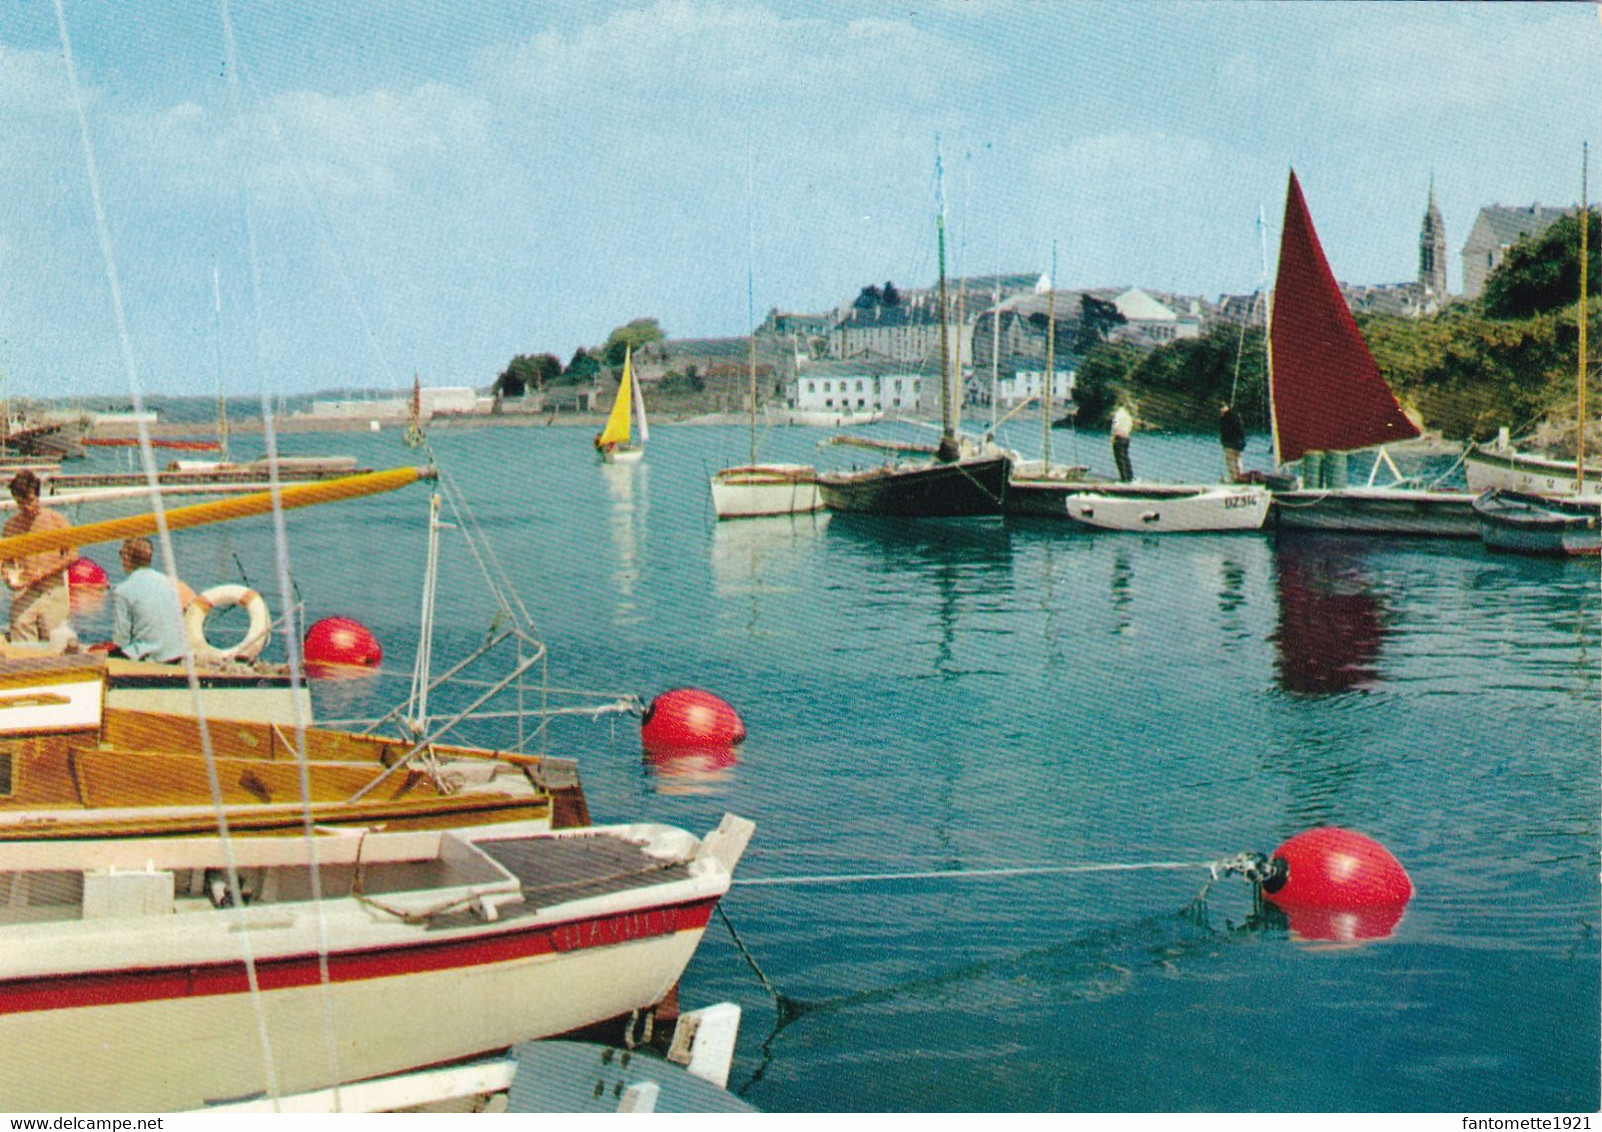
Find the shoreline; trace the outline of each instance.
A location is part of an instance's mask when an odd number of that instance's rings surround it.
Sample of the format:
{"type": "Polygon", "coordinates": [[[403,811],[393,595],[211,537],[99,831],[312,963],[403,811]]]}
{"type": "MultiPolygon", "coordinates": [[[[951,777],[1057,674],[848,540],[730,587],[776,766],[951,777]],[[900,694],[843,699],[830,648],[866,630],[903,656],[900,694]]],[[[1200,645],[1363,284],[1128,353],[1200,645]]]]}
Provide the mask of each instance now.
{"type": "MultiPolygon", "coordinates": [[[[547,427],[600,429],[605,424],[606,414],[559,413],[508,413],[439,415],[427,423],[424,430],[490,428],[542,428],[547,427]]],[[[395,418],[314,418],[303,416],[275,418],[274,429],[279,434],[391,432],[405,430],[406,420],[395,418]],[[371,425],[375,419],[380,427],[375,431],[371,425]]],[[[1442,455],[1462,451],[1466,442],[1446,439],[1435,433],[1426,433],[1420,437],[1386,446],[1392,453],[1417,456],[1442,455]]],[[[216,433],[210,422],[157,422],[146,426],[150,437],[162,439],[215,439],[216,433]]],[[[651,422],[659,427],[746,426],[750,419],[747,413],[721,413],[713,412],[651,422]]],[[[130,439],[138,437],[138,427],[132,422],[115,420],[96,423],[88,435],[108,439],[130,439]]],[[[229,422],[229,435],[261,435],[265,429],[259,417],[229,422]]],[[[1207,435],[1209,430],[1150,429],[1140,430],[1162,434],[1207,435]]],[[[860,428],[866,425],[768,425],[764,427],[860,428]]],[[[1098,436],[1104,429],[1085,429],[1098,436]]],[[[1264,433],[1252,433],[1254,437],[1268,436],[1264,433]]]]}

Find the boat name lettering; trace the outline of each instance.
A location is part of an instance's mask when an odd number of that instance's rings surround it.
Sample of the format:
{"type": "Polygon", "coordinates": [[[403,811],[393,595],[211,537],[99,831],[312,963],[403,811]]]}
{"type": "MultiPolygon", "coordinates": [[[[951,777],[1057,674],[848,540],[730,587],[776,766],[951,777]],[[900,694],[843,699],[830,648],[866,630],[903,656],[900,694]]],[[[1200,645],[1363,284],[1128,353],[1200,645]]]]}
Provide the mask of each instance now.
{"type": "Polygon", "coordinates": [[[666,910],[654,910],[561,926],[553,932],[553,943],[557,950],[563,951],[610,945],[657,935],[669,934],[676,930],[676,917],[666,910]]]}
{"type": "Polygon", "coordinates": [[[1236,509],[1244,507],[1250,507],[1254,505],[1256,496],[1249,494],[1225,496],[1224,503],[1226,509],[1236,509]]]}

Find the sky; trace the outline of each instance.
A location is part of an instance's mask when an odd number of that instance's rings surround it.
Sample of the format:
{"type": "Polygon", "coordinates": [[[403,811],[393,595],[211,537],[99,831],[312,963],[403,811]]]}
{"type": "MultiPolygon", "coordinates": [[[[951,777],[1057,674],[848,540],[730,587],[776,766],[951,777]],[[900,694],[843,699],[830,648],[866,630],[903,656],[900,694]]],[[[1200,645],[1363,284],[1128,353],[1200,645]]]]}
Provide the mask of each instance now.
{"type": "Polygon", "coordinates": [[[194,393],[293,394],[338,387],[487,386],[517,353],[571,356],[633,318],[656,317],[671,338],[741,335],[771,308],[812,312],[840,306],[870,282],[925,287],[936,279],[937,186],[943,186],[952,272],[1052,272],[1060,287],[1136,286],[1212,297],[1256,289],[1273,254],[1288,168],[1295,167],[1336,276],[1354,284],[1415,279],[1419,230],[1432,180],[1446,224],[1452,288],[1460,284],[1459,251],[1483,204],[1572,204],[1580,198],[1581,142],[1602,142],[1602,24],[1596,4],[1222,3],[1036,0],[527,2],[523,0],[141,0],[60,0],[75,89],[54,0],[18,0],[0,7],[0,395],[48,398],[194,393]]]}

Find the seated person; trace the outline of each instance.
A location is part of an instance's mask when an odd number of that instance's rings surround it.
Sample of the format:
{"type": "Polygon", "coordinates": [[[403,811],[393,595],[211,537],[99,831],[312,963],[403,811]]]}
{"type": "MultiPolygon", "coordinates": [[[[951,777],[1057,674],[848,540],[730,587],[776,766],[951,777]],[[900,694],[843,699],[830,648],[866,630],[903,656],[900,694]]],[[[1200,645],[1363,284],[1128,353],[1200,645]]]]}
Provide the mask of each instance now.
{"type": "Polygon", "coordinates": [[[175,662],[182,659],[186,650],[184,623],[177,590],[167,576],[151,567],[153,552],[150,541],[142,536],[125,540],[120,551],[121,563],[128,576],[113,588],[113,653],[130,659],[175,662]]]}

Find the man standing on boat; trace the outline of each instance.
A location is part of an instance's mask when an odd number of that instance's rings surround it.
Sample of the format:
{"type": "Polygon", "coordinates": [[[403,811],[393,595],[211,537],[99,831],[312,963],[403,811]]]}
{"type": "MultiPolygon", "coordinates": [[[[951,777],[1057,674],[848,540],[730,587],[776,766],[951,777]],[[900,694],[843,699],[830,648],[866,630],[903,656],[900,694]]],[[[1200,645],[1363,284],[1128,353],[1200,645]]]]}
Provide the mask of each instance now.
{"type": "Polygon", "coordinates": [[[183,659],[185,645],[184,625],[177,588],[166,575],[152,568],[153,548],[148,538],[136,537],[124,540],[120,553],[122,567],[127,577],[113,589],[113,621],[112,642],[120,654],[129,659],[174,663],[183,659]]]}
{"type": "Polygon", "coordinates": [[[1242,422],[1228,403],[1220,403],[1219,434],[1226,465],[1226,483],[1239,483],[1242,476],[1242,457],[1246,442],[1246,433],[1242,422]]]}
{"type": "MultiPolygon", "coordinates": [[[[10,616],[10,641],[15,642],[58,641],[70,635],[70,609],[67,570],[77,557],[75,547],[63,547],[22,556],[0,564],[0,571],[12,593],[10,616]]],[[[0,532],[5,537],[69,529],[70,525],[63,515],[40,505],[40,480],[31,470],[22,469],[12,477],[9,487],[18,511],[7,520],[0,532]]]]}
{"type": "Polygon", "coordinates": [[[1113,415],[1111,423],[1112,451],[1120,482],[1130,482],[1133,478],[1129,454],[1130,438],[1134,425],[1134,418],[1127,402],[1120,402],[1113,415]]]}

